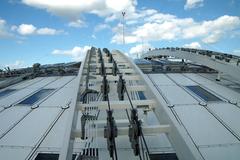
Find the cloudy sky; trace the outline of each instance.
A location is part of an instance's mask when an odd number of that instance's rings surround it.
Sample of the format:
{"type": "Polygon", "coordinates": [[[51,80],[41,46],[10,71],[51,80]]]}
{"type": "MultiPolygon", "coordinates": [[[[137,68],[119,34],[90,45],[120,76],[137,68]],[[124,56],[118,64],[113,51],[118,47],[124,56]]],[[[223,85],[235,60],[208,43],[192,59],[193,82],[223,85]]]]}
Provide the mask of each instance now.
{"type": "Polygon", "coordinates": [[[240,55],[240,0],[0,0],[0,68],[7,66],[14,68],[29,66],[36,62],[43,64],[65,62],[81,60],[84,53],[91,46],[102,47],[107,47],[110,49],[118,49],[134,57],[144,49],[152,47],[165,47],[170,46],[202,48],[240,55]],[[124,24],[125,24],[125,45],[123,45],[122,32],[123,21],[122,16],[122,11],[126,12],[124,24]]]}

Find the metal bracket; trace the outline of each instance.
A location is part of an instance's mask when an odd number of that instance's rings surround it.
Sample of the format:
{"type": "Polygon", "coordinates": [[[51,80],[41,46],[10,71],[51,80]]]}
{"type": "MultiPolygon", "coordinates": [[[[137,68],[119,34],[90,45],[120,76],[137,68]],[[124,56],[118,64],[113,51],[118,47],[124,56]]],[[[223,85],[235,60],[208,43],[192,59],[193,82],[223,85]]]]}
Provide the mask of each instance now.
{"type": "Polygon", "coordinates": [[[126,84],[125,80],[122,78],[122,75],[119,75],[119,78],[117,86],[117,91],[119,100],[124,100],[124,95],[126,84]]]}
{"type": "Polygon", "coordinates": [[[113,116],[112,115],[113,111],[112,110],[108,110],[106,111],[107,113],[107,126],[104,127],[104,138],[107,138],[107,144],[110,156],[111,157],[113,157],[114,152],[116,152],[115,149],[115,136],[116,138],[118,133],[117,131],[117,127],[113,116]]]}
{"type": "Polygon", "coordinates": [[[132,148],[135,156],[139,155],[140,151],[139,143],[139,139],[141,135],[141,121],[139,120],[138,119],[137,109],[133,108],[135,109],[131,109],[131,116],[129,128],[129,132],[128,134],[131,145],[132,148]]]}
{"type": "Polygon", "coordinates": [[[108,82],[106,78],[106,74],[105,76],[104,74],[101,87],[101,91],[103,95],[103,101],[107,101],[108,99],[108,95],[110,88],[108,82]]]}

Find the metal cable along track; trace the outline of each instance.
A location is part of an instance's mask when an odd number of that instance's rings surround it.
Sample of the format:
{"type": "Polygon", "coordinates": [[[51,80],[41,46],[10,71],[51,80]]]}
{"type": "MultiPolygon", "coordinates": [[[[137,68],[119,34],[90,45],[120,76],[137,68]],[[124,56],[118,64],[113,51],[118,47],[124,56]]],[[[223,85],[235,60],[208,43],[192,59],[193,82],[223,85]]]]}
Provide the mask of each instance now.
{"type": "Polygon", "coordinates": [[[82,149],[78,154],[78,160],[82,160],[86,159],[93,160],[101,159],[100,150],[103,144],[99,144],[101,139],[104,139],[105,150],[108,150],[109,155],[107,159],[111,159],[116,160],[120,159],[117,139],[123,136],[128,137],[128,145],[132,150],[132,155],[128,155],[136,159],[145,160],[150,159],[149,145],[146,135],[166,134],[168,138],[175,150],[179,159],[203,159],[199,151],[195,148],[194,144],[187,136],[186,132],[179,124],[165,103],[157,98],[157,92],[149,79],[143,75],[143,74],[130,59],[120,52],[116,50],[111,52],[105,48],[103,50],[92,47],[87,53],[83,61],[78,74],[79,85],[75,88],[76,97],[74,97],[75,103],[70,103],[70,112],[63,145],[60,154],[59,160],[68,160],[72,159],[73,148],[75,139],[80,139],[83,145],[78,147],[82,149]],[[143,113],[153,112],[158,120],[160,125],[144,125],[143,119],[140,119],[140,112],[143,113]],[[80,124],[76,123],[81,119],[80,124]]]}

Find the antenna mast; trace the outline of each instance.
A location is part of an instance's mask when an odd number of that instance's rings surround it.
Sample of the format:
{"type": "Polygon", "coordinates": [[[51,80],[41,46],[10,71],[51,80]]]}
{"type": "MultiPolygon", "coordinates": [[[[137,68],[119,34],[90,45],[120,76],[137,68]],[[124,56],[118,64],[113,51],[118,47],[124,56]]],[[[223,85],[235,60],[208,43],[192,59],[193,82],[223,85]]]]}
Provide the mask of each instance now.
{"type": "Polygon", "coordinates": [[[122,23],[123,27],[123,32],[122,30],[123,38],[123,46],[125,44],[125,40],[124,29],[125,21],[124,23],[125,18],[124,20],[126,13],[127,12],[122,12],[123,21],[122,19],[122,21],[123,25],[122,23]]]}

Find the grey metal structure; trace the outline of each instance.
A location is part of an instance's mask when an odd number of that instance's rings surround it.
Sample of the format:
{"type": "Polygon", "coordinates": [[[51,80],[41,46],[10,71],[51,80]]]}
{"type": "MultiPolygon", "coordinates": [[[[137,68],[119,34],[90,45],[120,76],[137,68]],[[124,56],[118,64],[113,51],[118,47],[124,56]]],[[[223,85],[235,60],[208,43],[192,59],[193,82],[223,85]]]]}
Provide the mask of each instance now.
{"type": "MultiPolygon", "coordinates": [[[[135,107],[140,108],[137,110],[141,110],[141,105],[145,107],[143,110],[154,113],[156,118],[158,119],[158,129],[150,128],[145,129],[147,133],[151,132],[156,134],[158,134],[154,132],[157,131],[160,133],[164,131],[175,150],[179,159],[204,159],[203,154],[199,150],[196,144],[192,139],[188,132],[185,128],[181,126],[181,123],[174,113],[173,110],[174,105],[164,99],[167,98],[163,95],[159,96],[153,84],[150,79],[143,75],[141,71],[136,67],[136,65],[123,54],[118,51],[113,51],[112,54],[118,65],[124,68],[120,69],[124,74],[123,76],[125,80],[135,81],[136,84],[132,86],[128,86],[125,88],[135,88],[130,90],[133,92],[140,91],[144,91],[144,93],[147,98],[144,100],[137,101],[132,103],[136,103],[135,107]],[[139,87],[139,83],[141,84],[139,87]]],[[[89,66],[95,67],[94,70],[89,74],[94,78],[89,80],[93,87],[92,89],[96,90],[101,94],[100,86],[102,79],[99,74],[98,70],[101,66],[99,61],[107,60],[109,58],[107,56],[103,56],[103,59],[99,58],[99,51],[92,49],[87,55],[86,59],[90,61],[90,65],[87,61],[83,67],[86,66],[86,71],[89,66]],[[92,56],[92,58],[88,58],[92,56]]],[[[93,108],[97,107],[97,111],[102,112],[102,110],[107,109],[108,104],[100,101],[96,103],[91,101],[86,104],[79,102],[77,103],[76,108],[80,108],[82,112],[89,108],[93,108]]],[[[109,104],[112,104],[114,110],[124,110],[125,108],[129,108],[129,104],[125,105],[129,102],[110,100],[109,104]]],[[[106,68],[107,76],[108,81],[117,81],[118,78],[111,75],[111,71],[112,63],[104,63],[104,67],[106,68]]],[[[79,136],[81,136],[81,131],[76,130],[73,128],[67,132],[72,132],[72,135],[79,136]]],[[[71,153],[71,148],[67,147],[63,149],[68,150],[68,152],[61,152],[66,156],[61,158],[63,159],[67,158],[65,153],[71,153]]],[[[97,129],[97,134],[100,138],[101,134],[103,137],[103,129],[97,129]]],[[[198,104],[205,106],[207,103],[200,100],[194,102],[198,104]]],[[[114,97],[114,92],[117,91],[110,86],[110,93],[113,92],[110,97],[114,97]]],[[[126,128],[117,128],[122,134],[126,133],[126,128]]],[[[83,68],[81,75],[87,74],[86,73],[83,68]]],[[[85,76],[80,83],[84,84],[85,76]]],[[[73,136],[71,140],[74,141],[74,136],[73,136]]],[[[74,120],[78,118],[73,117],[74,120]]],[[[128,157],[131,159],[134,157],[128,157]]],[[[81,114],[81,112],[77,114],[81,114]]]]}
{"type": "Polygon", "coordinates": [[[240,93],[228,87],[230,85],[240,88],[239,81],[224,78],[220,81],[215,81],[216,74],[202,73],[168,73],[144,74],[129,58],[119,51],[115,50],[99,49],[92,47],[82,62],[77,75],[64,75],[37,77],[12,85],[0,90],[0,159],[9,160],[17,159],[22,160],[43,160],[47,159],[58,160],[99,160],[116,159],[123,160],[154,159],[205,160],[223,160],[227,159],[238,160],[240,156],[240,129],[238,122],[240,115],[240,93]]]}
{"type": "Polygon", "coordinates": [[[240,61],[240,57],[221,53],[203,50],[184,48],[175,48],[171,47],[173,48],[165,48],[155,49],[148,52],[142,55],[142,58],[148,57],[148,58],[152,57],[165,56],[173,56],[177,58],[190,60],[190,61],[198,63],[209,67],[210,68],[214,69],[217,71],[231,76],[239,81],[240,81],[240,64],[239,66],[240,61]]]}

